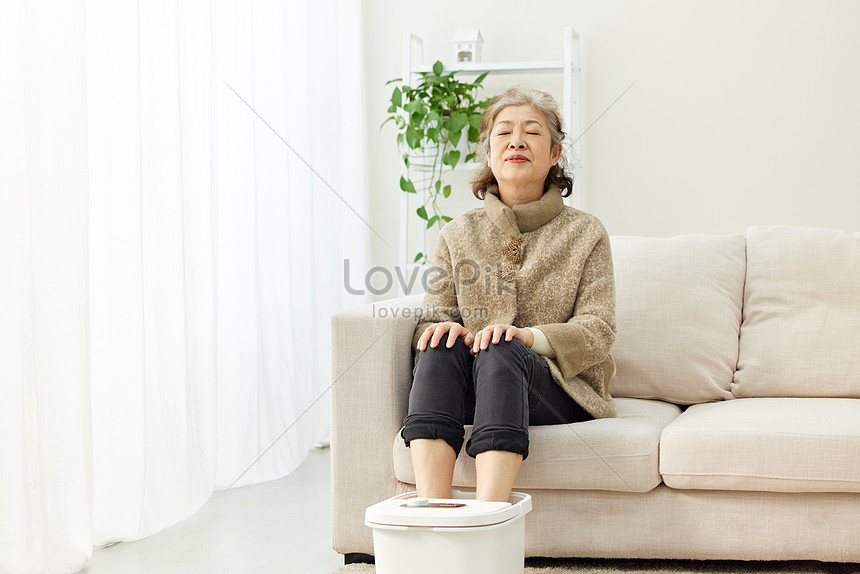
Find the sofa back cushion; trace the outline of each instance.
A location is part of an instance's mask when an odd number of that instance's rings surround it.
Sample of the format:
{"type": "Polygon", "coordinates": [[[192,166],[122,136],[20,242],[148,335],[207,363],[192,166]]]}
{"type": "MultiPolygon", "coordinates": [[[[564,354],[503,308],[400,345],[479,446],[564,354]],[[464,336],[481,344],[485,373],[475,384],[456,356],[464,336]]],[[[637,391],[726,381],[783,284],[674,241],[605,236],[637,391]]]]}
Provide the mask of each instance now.
{"type": "Polygon", "coordinates": [[[829,229],[774,226],[750,228],[747,235],[748,264],[738,368],[731,391],[738,397],[815,397],[860,398],[860,369],[857,364],[860,345],[860,234],[829,229]]]}
{"type": "Polygon", "coordinates": [[[745,239],[741,236],[686,235],[671,238],[611,237],[616,280],[618,334],[612,352],[617,364],[617,374],[609,389],[614,396],[660,399],[677,404],[690,404],[732,398],[731,387],[733,373],[736,367],[745,271],[745,239]]]}

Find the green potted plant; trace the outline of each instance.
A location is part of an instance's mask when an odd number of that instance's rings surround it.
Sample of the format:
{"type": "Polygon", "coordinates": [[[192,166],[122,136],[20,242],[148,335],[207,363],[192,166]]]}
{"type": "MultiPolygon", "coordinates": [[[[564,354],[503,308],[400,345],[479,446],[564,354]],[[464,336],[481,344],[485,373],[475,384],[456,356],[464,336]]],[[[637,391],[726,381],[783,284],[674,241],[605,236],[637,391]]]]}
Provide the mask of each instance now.
{"type": "MultiPolygon", "coordinates": [[[[428,229],[435,225],[440,227],[453,218],[443,214],[438,203],[440,197],[448,198],[452,187],[444,183],[443,174],[455,168],[460,161],[469,162],[476,158],[481,116],[491,100],[478,100],[478,92],[488,72],[483,73],[470,83],[455,79],[455,72],[445,73],[442,62],[436,61],[431,72],[421,72],[419,82],[414,86],[404,83],[401,78],[390,80],[386,85],[397,83],[392,93],[388,110],[389,115],[379,128],[392,121],[397,127],[397,145],[406,169],[400,178],[400,189],[407,193],[423,192],[424,203],[415,210],[428,229]]],[[[426,254],[418,253],[413,261],[427,263],[426,254]]]]}

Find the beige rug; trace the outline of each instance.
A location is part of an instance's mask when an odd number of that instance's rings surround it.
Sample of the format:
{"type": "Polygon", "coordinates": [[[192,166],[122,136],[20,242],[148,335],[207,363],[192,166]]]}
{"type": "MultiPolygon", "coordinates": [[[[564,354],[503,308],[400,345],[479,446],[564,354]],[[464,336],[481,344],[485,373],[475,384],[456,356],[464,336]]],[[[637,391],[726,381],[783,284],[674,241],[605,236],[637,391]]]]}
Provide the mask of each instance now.
{"type": "MultiPolygon", "coordinates": [[[[811,561],[767,562],[659,560],[612,560],[590,559],[551,559],[529,558],[526,562],[524,574],[629,574],[640,573],[679,574],[860,574],[860,564],[826,563],[811,561]]],[[[338,569],[332,574],[375,574],[375,566],[364,564],[352,564],[338,569]]]]}

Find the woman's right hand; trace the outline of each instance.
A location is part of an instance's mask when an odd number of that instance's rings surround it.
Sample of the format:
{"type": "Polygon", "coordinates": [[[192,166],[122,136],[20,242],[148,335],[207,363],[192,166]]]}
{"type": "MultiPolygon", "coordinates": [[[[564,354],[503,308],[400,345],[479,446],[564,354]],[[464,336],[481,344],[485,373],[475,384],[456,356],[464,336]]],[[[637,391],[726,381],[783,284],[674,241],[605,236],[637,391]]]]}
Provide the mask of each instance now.
{"type": "Polygon", "coordinates": [[[471,347],[474,342],[474,336],[461,324],[454,322],[442,322],[432,324],[425,329],[418,341],[417,348],[420,351],[426,350],[428,341],[431,348],[436,348],[442,337],[447,333],[449,333],[446,345],[447,348],[451,348],[458,338],[462,338],[466,346],[471,347]]]}

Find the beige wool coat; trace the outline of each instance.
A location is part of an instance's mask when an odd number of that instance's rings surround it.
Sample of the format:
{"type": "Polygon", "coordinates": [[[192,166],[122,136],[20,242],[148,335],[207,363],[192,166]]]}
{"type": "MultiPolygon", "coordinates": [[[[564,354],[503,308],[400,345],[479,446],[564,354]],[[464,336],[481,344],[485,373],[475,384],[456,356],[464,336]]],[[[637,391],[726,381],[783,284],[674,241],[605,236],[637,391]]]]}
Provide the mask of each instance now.
{"type": "Polygon", "coordinates": [[[451,321],[462,323],[473,335],[488,325],[501,324],[537,328],[545,335],[556,357],[544,356],[555,381],[578,403],[596,418],[614,417],[617,412],[608,388],[616,369],[610,351],[615,338],[615,289],[610,243],[606,230],[596,217],[565,205],[558,189],[550,188],[539,200],[509,208],[495,195],[487,192],[483,207],[470,210],[446,224],[440,233],[433,256],[433,265],[427,275],[427,288],[421,316],[413,340],[413,350],[424,330],[433,323],[451,321]]]}

